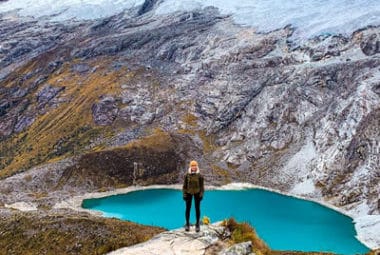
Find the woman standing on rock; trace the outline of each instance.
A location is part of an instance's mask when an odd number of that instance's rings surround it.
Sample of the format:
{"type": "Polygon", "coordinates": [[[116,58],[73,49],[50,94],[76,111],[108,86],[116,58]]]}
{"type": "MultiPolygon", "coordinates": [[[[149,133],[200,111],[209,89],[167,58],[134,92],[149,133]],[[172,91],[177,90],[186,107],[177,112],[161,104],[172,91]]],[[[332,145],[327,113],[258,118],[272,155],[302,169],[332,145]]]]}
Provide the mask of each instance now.
{"type": "Polygon", "coordinates": [[[190,161],[190,167],[184,178],[183,189],[183,198],[186,203],[186,209],[185,213],[186,221],[185,230],[188,231],[190,230],[190,224],[189,220],[192,200],[194,196],[195,207],[196,213],[196,232],[200,232],[200,203],[203,198],[204,190],[204,179],[200,172],[197,161],[190,161]]]}

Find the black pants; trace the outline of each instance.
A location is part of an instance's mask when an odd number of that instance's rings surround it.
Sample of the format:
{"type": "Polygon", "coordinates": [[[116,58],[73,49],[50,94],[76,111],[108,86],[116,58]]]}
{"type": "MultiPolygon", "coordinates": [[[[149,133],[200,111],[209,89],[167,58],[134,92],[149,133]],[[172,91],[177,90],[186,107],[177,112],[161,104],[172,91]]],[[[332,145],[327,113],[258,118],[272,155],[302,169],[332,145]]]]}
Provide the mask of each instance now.
{"type": "Polygon", "coordinates": [[[189,194],[188,193],[185,201],[186,203],[186,212],[185,210],[186,224],[188,225],[190,224],[189,217],[190,219],[190,214],[191,206],[193,198],[194,197],[195,206],[196,214],[196,223],[198,226],[200,219],[200,203],[202,199],[199,193],[193,195],[189,194]]]}

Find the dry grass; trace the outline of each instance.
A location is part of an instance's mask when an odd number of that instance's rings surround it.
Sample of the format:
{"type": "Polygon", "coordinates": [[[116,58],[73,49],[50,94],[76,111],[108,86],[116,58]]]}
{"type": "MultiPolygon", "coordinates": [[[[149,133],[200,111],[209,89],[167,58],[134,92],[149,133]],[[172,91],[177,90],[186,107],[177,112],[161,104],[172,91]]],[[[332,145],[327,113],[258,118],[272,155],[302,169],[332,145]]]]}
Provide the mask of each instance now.
{"type": "Polygon", "coordinates": [[[187,141],[177,135],[172,135],[157,129],[153,134],[138,140],[135,140],[124,146],[107,150],[87,153],[80,157],[76,165],[65,169],[59,182],[56,188],[59,189],[66,185],[71,186],[78,186],[85,185],[91,179],[91,189],[104,191],[111,187],[124,187],[133,184],[133,180],[137,181],[139,185],[158,184],[167,184],[177,182],[179,173],[178,169],[184,164],[183,155],[189,146],[186,145],[187,141]],[[138,171],[135,172],[136,166],[138,171]]]}
{"type": "Polygon", "coordinates": [[[216,165],[211,165],[211,168],[213,172],[213,174],[225,177],[230,177],[229,174],[228,170],[225,169],[216,165]]]}
{"type": "Polygon", "coordinates": [[[34,193],[33,194],[34,198],[38,200],[39,199],[44,198],[48,196],[48,193],[46,192],[36,192],[34,193]]]}
{"type": "Polygon", "coordinates": [[[213,175],[218,176],[220,176],[225,184],[227,184],[231,182],[232,180],[231,175],[229,171],[223,168],[216,165],[211,165],[211,168],[213,175]]]}
{"type": "MultiPolygon", "coordinates": [[[[7,140],[2,142],[3,150],[8,150],[13,160],[7,164],[0,174],[2,176],[8,176],[17,171],[21,171],[44,162],[58,160],[65,157],[83,153],[84,148],[95,138],[101,134],[106,137],[113,135],[113,128],[96,126],[93,122],[91,106],[98,100],[100,95],[114,95],[120,93],[120,84],[125,83],[134,76],[125,67],[118,70],[107,70],[113,59],[98,59],[95,63],[87,63],[91,66],[99,65],[96,72],[86,75],[82,75],[72,72],[70,63],[62,66],[60,71],[51,75],[40,87],[44,86],[44,84],[50,84],[57,87],[64,86],[65,90],[58,97],[65,98],[66,102],[61,103],[56,109],[50,109],[47,113],[38,116],[34,123],[24,132],[16,134],[7,140]],[[54,150],[61,140],[62,151],[54,154],[54,150]]],[[[21,76],[28,72],[37,68],[39,64],[38,59],[16,72],[21,76]]],[[[37,103],[34,93],[29,93],[28,98],[35,107],[37,103]]],[[[11,86],[9,82],[7,85],[11,86]]]]}
{"type": "Polygon", "coordinates": [[[25,255],[34,254],[86,254],[91,255],[104,254],[122,247],[128,246],[148,240],[155,235],[165,230],[160,228],[139,225],[134,223],[112,219],[88,216],[72,215],[63,215],[41,216],[34,214],[17,214],[0,220],[0,228],[2,231],[2,235],[0,239],[0,255],[5,254],[25,255]]]}
{"type": "Polygon", "coordinates": [[[378,250],[369,251],[371,252],[367,253],[367,255],[380,255],[380,249],[376,249],[378,250]]]}
{"type": "Polygon", "coordinates": [[[239,243],[249,241],[253,242],[252,243],[253,252],[258,255],[264,254],[267,255],[271,254],[271,251],[265,242],[261,239],[258,236],[254,229],[247,223],[238,223],[234,218],[230,218],[224,222],[224,224],[228,229],[231,233],[231,239],[233,243],[239,243]]]}
{"type": "Polygon", "coordinates": [[[182,120],[185,123],[190,127],[193,128],[197,126],[197,124],[198,118],[194,115],[193,114],[188,112],[188,113],[185,114],[182,120]]]}
{"type": "Polygon", "coordinates": [[[32,175],[28,174],[24,176],[24,180],[27,182],[33,181],[32,180],[32,175]]]}
{"type": "Polygon", "coordinates": [[[122,148],[128,149],[135,148],[149,148],[158,151],[164,151],[168,148],[173,146],[173,140],[170,134],[166,132],[161,129],[157,128],[158,129],[154,129],[151,135],[147,136],[137,140],[132,141],[122,148]]]}
{"type": "Polygon", "coordinates": [[[203,143],[203,152],[206,154],[214,152],[218,147],[217,147],[215,143],[215,139],[214,135],[208,135],[207,136],[206,131],[203,130],[198,132],[199,136],[201,139],[203,143]]]}

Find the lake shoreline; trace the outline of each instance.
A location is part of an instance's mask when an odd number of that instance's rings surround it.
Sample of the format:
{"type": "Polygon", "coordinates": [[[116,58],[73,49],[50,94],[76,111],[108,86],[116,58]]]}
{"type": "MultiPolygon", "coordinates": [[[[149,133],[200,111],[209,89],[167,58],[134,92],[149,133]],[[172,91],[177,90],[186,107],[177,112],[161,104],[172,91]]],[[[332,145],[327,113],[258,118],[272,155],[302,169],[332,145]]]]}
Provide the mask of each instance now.
{"type": "MultiPolygon", "coordinates": [[[[364,245],[371,249],[376,249],[380,248],[380,236],[372,236],[372,232],[375,233],[378,230],[380,230],[380,215],[357,215],[343,209],[330,204],[326,201],[322,201],[313,198],[303,197],[299,195],[283,192],[277,190],[248,183],[231,183],[221,186],[206,186],[206,190],[233,190],[256,189],[266,190],[287,196],[296,198],[317,203],[340,213],[352,219],[355,225],[355,229],[357,233],[356,238],[364,245]],[[368,226],[371,226],[372,223],[373,227],[372,231],[368,231],[368,226]]],[[[111,196],[129,193],[129,192],[153,189],[172,189],[181,190],[183,185],[177,184],[171,184],[173,185],[168,185],[130,186],[125,188],[117,189],[112,191],[88,193],[79,196],[75,196],[65,201],[60,202],[54,205],[54,209],[70,209],[81,212],[86,212],[96,216],[105,217],[102,212],[86,209],[82,207],[83,200],[89,199],[93,199],[111,196]]]]}

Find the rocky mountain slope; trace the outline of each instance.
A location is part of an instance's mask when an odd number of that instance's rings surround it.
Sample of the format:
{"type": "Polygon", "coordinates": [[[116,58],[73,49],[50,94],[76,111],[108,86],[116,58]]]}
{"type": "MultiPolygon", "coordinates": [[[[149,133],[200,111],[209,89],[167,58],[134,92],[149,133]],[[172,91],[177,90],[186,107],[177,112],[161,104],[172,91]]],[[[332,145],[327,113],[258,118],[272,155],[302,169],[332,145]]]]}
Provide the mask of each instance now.
{"type": "Polygon", "coordinates": [[[257,34],[253,29],[235,25],[229,16],[219,15],[216,9],[209,8],[204,11],[172,14],[158,17],[149,12],[141,15],[124,13],[95,22],[73,22],[66,24],[31,20],[23,21],[2,15],[1,76],[0,126],[2,165],[1,175],[6,176],[45,162],[115,146],[120,146],[151,133],[157,128],[187,135],[194,143],[194,147],[204,149],[200,160],[211,182],[246,181],[283,190],[334,199],[333,203],[361,208],[367,213],[378,213],[379,177],[378,159],[379,141],[379,29],[375,27],[357,31],[348,38],[341,36],[320,36],[300,45],[294,44],[288,39],[294,31],[289,27],[265,34],[257,34]]]}
{"type": "Polygon", "coordinates": [[[17,16],[14,12],[0,13],[0,175],[3,179],[1,204],[34,200],[52,206],[59,196],[51,195],[53,191],[65,197],[83,193],[129,185],[136,181],[143,184],[180,182],[187,161],[192,158],[199,160],[208,183],[248,182],[294,194],[325,200],[356,215],[380,214],[380,167],[380,27],[368,26],[347,35],[326,34],[303,41],[292,40],[297,28],[290,26],[264,33],[251,27],[237,25],[232,16],[220,13],[218,9],[210,7],[202,9],[156,15],[158,1],[146,1],[140,6],[134,7],[111,17],[94,20],[68,20],[64,22],[17,16]],[[13,182],[24,183],[22,188],[15,187],[13,182]],[[25,174],[12,176],[35,167],[25,174]]]}

